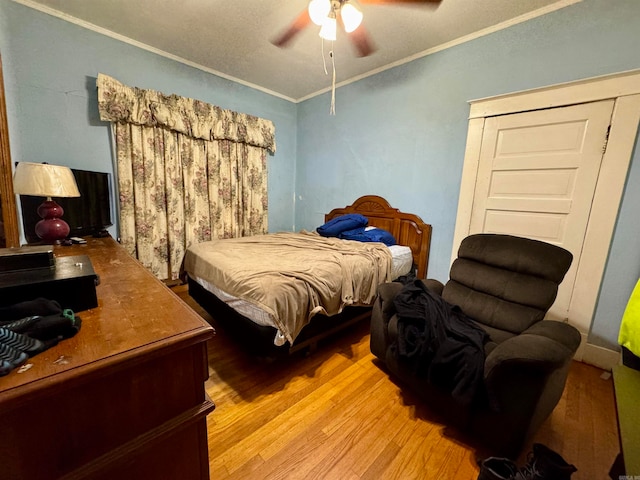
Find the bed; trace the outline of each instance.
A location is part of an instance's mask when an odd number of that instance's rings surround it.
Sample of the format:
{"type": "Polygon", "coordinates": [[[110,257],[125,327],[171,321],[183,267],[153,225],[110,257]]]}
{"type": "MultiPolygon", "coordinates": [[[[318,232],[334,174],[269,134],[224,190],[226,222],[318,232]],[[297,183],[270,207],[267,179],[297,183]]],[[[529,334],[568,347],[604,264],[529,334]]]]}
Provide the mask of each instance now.
{"type": "Polygon", "coordinates": [[[378,284],[413,272],[418,278],[426,278],[432,227],[424,222],[417,215],[401,212],[380,196],[368,195],[358,199],[350,206],[335,209],[325,215],[325,222],[347,214],[360,214],[367,218],[369,226],[386,230],[394,236],[398,245],[389,247],[379,243],[367,243],[321,237],[315,232],[282,232],[261,236],[203,242],[189,247],[185,256],[184,267],[190,294],[228,334],[236,338],[254,354],[264,356],[315,348],[318,341],[370,316],[371,308],[378,284]]]}

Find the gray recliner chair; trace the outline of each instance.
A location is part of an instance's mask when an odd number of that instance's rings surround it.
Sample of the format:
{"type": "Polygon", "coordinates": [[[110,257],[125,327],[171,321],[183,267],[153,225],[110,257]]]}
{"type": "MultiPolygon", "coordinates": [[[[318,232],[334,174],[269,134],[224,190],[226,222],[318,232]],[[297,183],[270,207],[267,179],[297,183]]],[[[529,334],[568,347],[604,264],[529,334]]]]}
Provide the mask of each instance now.
{"type": "Polygon", "coordinates": [[[403,288],[402,283],[394,282],[380,285],[377,299],[372,311],[370,348],[373,354],[384,363],[386,369],[426,400],[427,406],[451,421],[452,425],[469,433],[491,452],[515,458],[528,440],[555,408],[563,392],[571,361],[580,343],[581,337],[577,329],[566,323],[543,319],[556,298],[558,288],[572,262],[571,252],[544,242],[507,235],[477,234],[464,239],[450,271],[450,280],[444,285],[436,280],[421,280],[429,291],[441,296],[447,303],[459,307],[468,320],[487,333],[481,358],[479,387],[472,402],[454,402],[451,392],[434,385],[425,373],[429,367],[417,368],[399,354],[400,335],[407,330],[396,310],[395,300],[403,288]]]}

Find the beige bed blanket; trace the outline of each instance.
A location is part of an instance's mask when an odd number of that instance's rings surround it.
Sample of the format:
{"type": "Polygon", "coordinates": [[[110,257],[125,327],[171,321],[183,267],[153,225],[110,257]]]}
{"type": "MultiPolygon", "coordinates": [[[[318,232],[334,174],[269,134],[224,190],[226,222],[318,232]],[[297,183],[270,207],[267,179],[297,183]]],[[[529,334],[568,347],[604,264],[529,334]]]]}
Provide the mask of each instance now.
{"type": "Polygon", "coordinates": [[[313,315],[319,313],[333,315],[341,312],[344,306],[355,304],[370,304],[374,301],[377,287],[380,283],[389,281],[392,259],[389,249],[383,243],[366,243],[322,237],[315,233],[303,231],[299,233],[281,233],[233,239],[216,240],[193,245],[186,252],[184,267],[186,273],[209,282],[230,295],[254,303],[272,316],[275,326],[291,344],[313,315]]]}

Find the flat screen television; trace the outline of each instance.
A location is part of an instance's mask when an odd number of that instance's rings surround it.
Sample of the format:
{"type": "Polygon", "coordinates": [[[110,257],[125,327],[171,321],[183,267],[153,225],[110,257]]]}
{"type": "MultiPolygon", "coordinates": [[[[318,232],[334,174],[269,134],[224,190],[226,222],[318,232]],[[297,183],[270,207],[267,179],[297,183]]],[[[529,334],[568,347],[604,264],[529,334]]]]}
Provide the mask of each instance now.
{"type": "MultiPolygon", "coordinates": [[[[69,237],[102,236],[108,235],[106,228],[112,225],[111,214],[111,185],[109,173],[91,171],[75,169],[71,169],[76,181],[81,196],[74,198],[53,198],[64,210],[63,218],[70,226],[69,237]]],[[[35,233],[35,225],[40,219],[37,213],[37,208],[44,201],[43,197],[20,195],[23,224],[25,236],[28,243],[35,243],[40,240],[35,233]]]]}

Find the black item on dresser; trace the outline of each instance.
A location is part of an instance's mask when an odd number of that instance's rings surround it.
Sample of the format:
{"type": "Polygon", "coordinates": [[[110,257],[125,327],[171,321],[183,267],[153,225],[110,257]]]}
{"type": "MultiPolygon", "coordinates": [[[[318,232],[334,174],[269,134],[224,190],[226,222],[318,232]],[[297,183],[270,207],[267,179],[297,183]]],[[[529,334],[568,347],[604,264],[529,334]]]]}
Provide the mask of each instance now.
{"type": "Polygon", "coordinates": [[[47,298],[59,302],[62,307],[70,309],[76,312],[98,307],[96,286],[99,282],[89,257],[85,255],[76,256],[56,257],[53,268],[40,268],[0,273],[0,306],[4,306],[41,297],[47,298]]]}
{"type": "Polygon", "coordinates": [[[53,249],[51,245],[42,245],[40,246],[25,246],[17,248],[4,248],[0,249],[0,273],[11,272],[19,270],[28,270],[38,268],[53,268],[55,263],[53,253],[53,249]]]}

